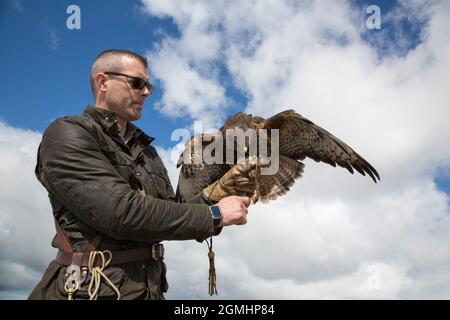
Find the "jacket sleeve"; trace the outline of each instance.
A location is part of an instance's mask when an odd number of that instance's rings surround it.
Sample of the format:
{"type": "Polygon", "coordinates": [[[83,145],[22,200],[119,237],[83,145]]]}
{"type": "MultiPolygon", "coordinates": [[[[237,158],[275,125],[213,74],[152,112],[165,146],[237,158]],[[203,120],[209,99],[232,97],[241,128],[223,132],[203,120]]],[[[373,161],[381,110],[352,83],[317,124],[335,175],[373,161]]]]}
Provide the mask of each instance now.
{"type": "Polygon", "coordinates": [[[207,199],[203,197],[202,193],[200,193],[198,194],[188,201],[186,202],[191,203],[197,203],[208,204],[206,205],[210,206],[216,203],[214,201],[210,201],[207,199]]]}
{"type": "MultiPolygon", "coordinates": [[[[203,196],[202,192],[201,192],[188,201],[188,203],[201,203],[205,204],[209,206],[216,204],[217,202],[208,199],[203,196]]],[[[219,227],[214,229],[214,236],[218,236],[221,232],[223,228],[224,227],[219,227]]],[[[201,242],[205,239],[196,239],[197,241],[201,242]]],[[[182,200],[178,198],[177,201],[181,201],[182,200]]]]}
{"type": "Polygon", "coordinates": [[[139,241],[205,239],[214,233],[213,221],[208,208],[206,204],[179,203],[163,200],[140,194],[132,189],[128,183],[119,174],[104,154],[100,151],[98,143],[86,129],[72,120],[66,119],[59,119],[52,123],[44,134],[38,155],[39,175],[41,181],[50,193],[54,194],[61,202],[83,222],[103,234],[112,238],[139,241]]]}

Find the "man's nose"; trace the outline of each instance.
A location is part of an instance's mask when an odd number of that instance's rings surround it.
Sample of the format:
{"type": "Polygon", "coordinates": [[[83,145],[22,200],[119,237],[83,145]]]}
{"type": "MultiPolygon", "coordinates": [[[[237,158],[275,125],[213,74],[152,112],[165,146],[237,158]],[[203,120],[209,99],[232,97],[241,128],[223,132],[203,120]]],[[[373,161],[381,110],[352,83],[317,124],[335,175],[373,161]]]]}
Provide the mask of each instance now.
{"type": "Polygon", "coordinates": [[[146,87],[148,86],[144,86],[144,88],[141,95],[146,97],[146,99],[149,95],[150,97],[150,92],[148,88],[146,87]]]}

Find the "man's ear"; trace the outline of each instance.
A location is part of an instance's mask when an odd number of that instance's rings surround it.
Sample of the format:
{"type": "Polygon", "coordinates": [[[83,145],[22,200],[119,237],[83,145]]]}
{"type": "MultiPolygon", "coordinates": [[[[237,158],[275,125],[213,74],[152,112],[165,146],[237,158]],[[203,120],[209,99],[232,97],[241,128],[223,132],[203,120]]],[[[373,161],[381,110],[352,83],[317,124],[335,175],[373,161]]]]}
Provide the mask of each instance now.
{"type": "Polygon", "coordinates": [[[97,87],[99,91],[106,91],[107,85],[106,85],[108,78],[104,73],[97,73],[95,76],[95,81],[96,87],[97,87]]]}

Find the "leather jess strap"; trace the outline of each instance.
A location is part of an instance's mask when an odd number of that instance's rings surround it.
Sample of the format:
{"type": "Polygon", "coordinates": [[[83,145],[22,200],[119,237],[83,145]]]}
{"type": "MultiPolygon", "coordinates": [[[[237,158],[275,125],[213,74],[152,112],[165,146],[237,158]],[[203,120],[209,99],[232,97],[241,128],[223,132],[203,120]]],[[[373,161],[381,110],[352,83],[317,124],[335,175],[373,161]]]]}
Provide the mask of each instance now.
{"type": "MultiPolygon", "coordinates": [[[[120,264],[139,261],[152,259],[155,260],[162,260],[164,257],[164,248],[163,244],[154,244],[150,247],[120,251],[113,251],[111,260],[110,265],[120,264]]],[[[74,255],[80,256],[75,260],[82,261],[77,263],[81,267],[88,267],[89,257],[90,253],[79,253],[67,252],[59,250],[56,256],[55,261],[62,265],[68,266],[72,264],[74,260],[74,255]]],[[[94,263],[95,267],[101,266],[101,262],[99,258],[94,263]]],[[[105,258],[108,258],[107,254],[105,258]]]]}

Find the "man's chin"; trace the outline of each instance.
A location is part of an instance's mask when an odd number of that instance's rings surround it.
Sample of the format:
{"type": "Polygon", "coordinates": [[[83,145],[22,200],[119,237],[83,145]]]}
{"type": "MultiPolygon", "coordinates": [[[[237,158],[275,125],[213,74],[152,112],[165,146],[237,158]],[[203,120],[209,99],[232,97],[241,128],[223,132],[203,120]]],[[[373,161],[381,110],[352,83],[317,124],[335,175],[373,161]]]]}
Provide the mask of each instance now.
{"type": "Polygon", "coordinates": [[[138,107],[134,107],[132,108],[132,112],[130,112],[130,118],[132,118],[131,122],[132,121],[139,120],[141,118],[142,114],[142,109],[144,109],[140,106],[138,107]]]}
{"type": "Polygon", "coordinates": [[[136,121],[140,119],[141,118],[141,114],[140,113],[138,114],[134,114],[129,118],[131,118],[130,121],[136,121]]]}

